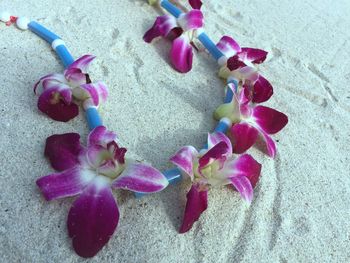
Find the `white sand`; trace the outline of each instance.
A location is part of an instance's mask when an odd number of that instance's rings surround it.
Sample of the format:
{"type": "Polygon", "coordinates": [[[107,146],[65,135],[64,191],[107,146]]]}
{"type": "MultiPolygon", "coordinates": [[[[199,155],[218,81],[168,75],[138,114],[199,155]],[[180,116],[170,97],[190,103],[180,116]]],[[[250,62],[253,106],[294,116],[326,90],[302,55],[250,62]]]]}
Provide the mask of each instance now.
{"type": "MultiPolygon", "coordinates": [[[[275,96],[266,104],[288,114],[290,121],[287,127],[274,138],[278,140],[278,157],[273,161],[256,149],[249,150],[263,165],[263,175],[256,190],[253,204],[249,207],[239,198],[238,194],[228,189],[212,190],[209,195],[209,208],[186,236],[177,234],[184,207],[188,181],[168,189],[162,193],[137,200],[129,193],[119,191],[115,193],[119,203],[121,215],[117,231],[107,246],[94,258],[94,262],[330,262],[350,262],[350,153],[350,93],[349,89],[350,73],[350,2],[346,0],[293,1],[285,0],[219,0],[208,0],[204,8],[207,32],[217,41],[223,34],[231,35],[244,46],[258,47],[270,51],[269,59],[260,69],[274,86],[275,96]]],[[[153,163],[159,170],[171,167],[167,160],[179,147],[189,144],[200,147],[205,140],[207,131],[212,130],[215,124],[211,117],[212,111],[222,102],[223,86],[216,74],[217,66],[208,54],[198,54],[194,60],[194,69],[187,75],[176,74],[167,63],[168,43],[161,40],[149,46],[142,41],[142,35],[155,19],[157,12],[143,0],[67,1],[39,0],[0,1],[0,10],[8,10],[17,15],[25,15],[37,20],[63,37],[75,57],[89,53],[98,57],[91,70],[91,78],[106,80],[110,89],[110,98],[103,108],[104,123],[111,129],[117,131],[130,156],[153,163]]],[[[35,184],[37,177],[53,172],[43,154],[45,138],[55,133],[78,132],[86,139],[87,127],[83,115],[67,124],[52,121],[38,112],[32,86],[44,74],[62,71],[62,66],[47,44],[29,31],[23,32],[0,23],[0,121],[1,125],[0,150],[0,262],[81,262],[73,251],[66,230],[66,217],[73,199],[49,202],[44,201],[35,184]]]]}

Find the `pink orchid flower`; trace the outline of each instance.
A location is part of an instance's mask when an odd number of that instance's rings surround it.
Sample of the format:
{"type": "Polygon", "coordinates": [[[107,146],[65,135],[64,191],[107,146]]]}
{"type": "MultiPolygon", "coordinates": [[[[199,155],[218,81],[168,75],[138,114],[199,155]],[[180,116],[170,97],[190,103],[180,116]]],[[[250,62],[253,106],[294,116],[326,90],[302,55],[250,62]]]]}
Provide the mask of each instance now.
{"type": "Polygon", "coordinates": [[[274,140],[269,136],[278,132],[284,128],[288,122],[288,117],[283,113],[268,107],[252,103],[251,94],[247,88],[242,88],[237,95],[234,91],[234,85],[229,83],[228,87],[233,91],[234,95],[231,102],[223,104],[215,111],[214,115],[215,119],[219,120],[224,117],[229,118],[233,123],[229,133],[232,140],[233,148],[233,152],[239,154],[244,152],[250,148],[256,141],[260,133],[266,144],[267,152],[270,157],[274,158],[276,154],[276,146],[274,140]]]}
{"type": "Polygon", "coordinates": [[[156,169],[148,165],[130,162],[124,158],[127,149],[119,147],[116,141],[116,136],[113,132],[107,131],[104,126],[99,126],[89,133],[87,147],[81,146],[79,134],[73,133],[52,136],[47,139],[45,153],[52,165],[58,172],[39,178],[36,182],[46,200],[50,200],[79,195],[70,209],[67,223],[69,236],[73,239],[73,246],[77,254],[83,257],[93,257],[108,241],[116,229],[119,219],[119,210],[115,199],[110,188],[118,189],[119,188],[142,193],[153,193],[163,190],[168,184],[166,177],[156,169]]]}
{"type": "MultiPolygon", "coordinates": [[[[204,23],[203,15],[201,11],[197,9],[195,9],[185,13],[181,14],[178,19],[170,15],[165,15],[157,17],[155,22],[151,29],[146,32],[143,38],[145,42],[150,43],[153,39],[161,36],[166,37],[170,39],[174,39],[172,45],[170,53],[170,59],[173,66],[176,70],[182,73],[186,73],[192,69],[193,52],[191,44],[195,36],[195,30],[202,27],[204,23]]],[[[198,3],[194,4],[197,8],[198,3]]]]}
{"type": "Polygon", "coordinates": [[[223,36],[217,44],[217,48],[228,58],[227,62],[225,66],[221,68],[220,72],[220,76],[227,78],[231,76],[238,80],[242,82],[243,86],[247,88],[252,94],[252,101],[256,103],[266,102],[273,94],[273,88],[269,81],[259,74],[256,65],[261,63],[265,60],[268,53],[264,50],[252,48],[241,48],[237,42],[232,38],[227,36],[223,36]]]}
{"type": "Polygon", "coordinates": [[[35,93],[40,83],[43,90],[38,101],[38,107],[40,111],[46,114],[53,119],[59,121],[66,122],[78,115],[78,106],[74,103],[73,99],[83,102],[88,100],[91,106],[97,106],[102,102],[106,101],[108,94],[107,87],[104,83],[100,81],[92,83],[87,72],[89,66],[95,57],[91,55],[84,55],[71,64],[64,72],[63,74],[50,74],[41,78],[34,86],[35,93]]]}
{"type": "Polygon", "coordinates": [[[261,170],[261,165],[251,155],[245,154],[235,159],[232,153],[232,146],[228,137],[222,133],[214,133],[208,135],[208,149],[203,151],[199,152],[192,146],[187,146],[180,149],[170,160],[174,164],[179,167],[182,171],[190,177],[193,185],[187,195],[187,202],[184,215],[183,222],[180,228],[180,233],[184,233],[190,230],[194,223],[207,208],[207,194],[209,186],[218,187],[225,185],[233,185],[243,198],[250,203],[253,197],[253,189],[258,181],[261,170]]]}

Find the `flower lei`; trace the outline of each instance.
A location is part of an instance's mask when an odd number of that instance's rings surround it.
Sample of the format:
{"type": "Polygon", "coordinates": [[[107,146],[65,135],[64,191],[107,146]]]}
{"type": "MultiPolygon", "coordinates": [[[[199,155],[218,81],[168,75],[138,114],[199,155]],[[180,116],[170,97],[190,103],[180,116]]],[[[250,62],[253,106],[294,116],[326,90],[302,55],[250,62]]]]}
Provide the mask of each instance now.
{"type": "Polygon", "coordinates": [[[253,190],[259,179],[262,167],[250,154],[244,154],[256,141],[259,136],[265,141],[267,154],[273,158],[276,154],[276,145],[271,136],[283,129],[288,122],[288,118],[284,113],[259,104],[267,101],[273,94],[273,87],[258,71],[256,66],[266,60],[267,52],[259,49],[242,47],[231,37],[223,36],[217,44],[213,43],[203,30],[204,20],[201,10],[202,2],[198,0],[188,0],[192,10],[188,11],[185,7],[167,0],[148,0],[151,5],[158,5],[168,11],[171,15],[158,16],[152,27],[146,32],[143,38],[148,43],[158,37],[164,37],[172,41],[170,60],[175,70],[184,73],[191,71],[193,56],[193,48],[198,49],[199,45],[203,45],[220,65],[219,76],[227,80],[226,92],[224,104],[220,105],[214,113],[214,118],[219,122],[214,132],[209,134],[206,146],[198,152],[193,146],[182,147],[170,160],[177,168],[161,172],[149,165],[136,162],[125,157],[127,149],[120,147],[116,134],[106,129],[98,113],[98,106],[108,98],[107,85],[102,81],[92,82],[88,73],[88,67],[95,57],[90,55],[85,55],[74,61],[62,39],[36,22],[23,17],[17,18],[5,12],[0,13],[0,20],[9,25],[16,23],[21,30],[29,29],[49,43],[62,61],[66,69],[62,74],[50,74],[41,78],[34,86],[34,92],[39,93],[38,106],[39,110],[54,120],[66,122],[77,116],[80,103],[85,111],[90,130],[86,146],[81,144],[79,134],[75,133],[53,135],[46,139],[45,154],[52,166],[57,172],[41,177],[36,183],[47,201],[65,197],[78,195],[69,212],[67,223],[69,236],[73,239],[73,246],[77,254],[83,257],[94,257],[108,241],[116,229],[119,219],[119,210],[111,189],[122,189],[134,191],[137,196],[161,191],[169,184],[181,179],[181,172],[190,178],[192,185],[187,195],[187,202],[182,223],[179,232],[184,233],[190,230],[195,222],[206,209],[208,204],[208,191],[210,187],[233,186],[249,204],[253,198],[253,190]],[[232,154],[241,154],[237,158],[232,154]]]}

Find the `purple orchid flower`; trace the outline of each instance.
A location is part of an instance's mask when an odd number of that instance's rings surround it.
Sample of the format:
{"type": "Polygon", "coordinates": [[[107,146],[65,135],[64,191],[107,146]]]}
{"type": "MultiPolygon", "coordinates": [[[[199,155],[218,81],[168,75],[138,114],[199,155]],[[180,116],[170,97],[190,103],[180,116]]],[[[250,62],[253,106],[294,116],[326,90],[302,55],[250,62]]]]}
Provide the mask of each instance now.
{"type": "Polygon", "coordinates": [[[107,131],[104,126],[99,126],[89,133],[87,147],[82,146],[79,141],[80,137],[78,133],[70,133],[52,136],[47,139],[45,153],[52,165],[58,172],[39,178],[36,182],[46,200],[50,200],[79,195],[70,209],[67,223],[69,235],[73,240],[73,246],[77,254],[83,257],[93,257],[108,241],[116,229],[119,219],[119,210],[110,188],[118,189],[119,188],[142,193],[154,193],[162,190],[168,185],[168,181],[163,174],[151,166],[139,163],[132,163],[125,159],[126,149],[119,147],[116,141],[116,136],[113,132],[107,131]]]}
{"type": "MultiPolygon", "coordinates": [[[[256,104],[252,102],[251,94],[248,89],[243,87],[238,94],[235,92],[231,102],[220,105],[214,114],[215,119],[219,120],[224,117],[229,118],[233,123],[229,133],[232,140],[233,148],[233,153],[241,154],[250,148],[256,141],[260,133],[266,144],[267,153],[270,157],[274,158],[276,154],[276,146],[274,140],[269,136],[276,133],[283,129],[288,124],[288,117],[283,113],[271,108],[256,104]]],[[[234,93],[234,88],[233,84],[228,84],[228,86],[234,93]]]]}
{"type": "Polygon", "coordinates": [[[84,55],[71,64],[64,72],[63,74],[50,74],[41,78],[34,86],[35,93],[41,83],[42,91],[38,101],[38,107],[40,111],[46,114],[53,119],[59,121],[66,122],[78,115],[78,106],[74,103],[73,99],[83,102],[87,101],[89,105],[97,107],[100,103],[106,101],[108,94],[107,87],[104,83],[100,81],[92,83],[87,72],[90,63],[96,58],[91,55],[84,55]]]}
{"type": "MultiPolygon", "coordinates": [[[[145,42],[150,43],[153,39],[161,36],[166,37],[173,40],[172,47],[170,53],[170,59],[173,66],[176,70],[182,73],[186,73],[192,69],[193,52],[191,44],[195,36],[196,29],[203,27],[204,23],[203,13],[198,9],[194,9],[186,13],[181,14],[177,19],[170,15],[165,15],[157,17],[155,22],[151,29],[146,32],[143,38],[145,42]]],[[[194,6],[198,7],[197,1],[195,1],[194,6]]]]}
{"type": "Polygon", "coordinates": [[[194,223],[207,208],[207,193],[210,185],[214,187],[219,187],[225,185],[233,185],[243,198],[250,203],[253,197],[253,190],[259,178],[261,170],[261,165],[251,155],[245,154],[235,159],[232,153],[232,146],[228,137],[222,133],[214,133],[208,135],[208,150],[198,152],[193,146],[187,146],[180,149],[170,160],[174,164],[179,167],[182,171],[190,177],[193,185],[187,195],[187,202],[184,215],[183,222],[180,228],[180,233],[184,233],[190,230],[194,223]]]}
{"type": "Polygon", "coordinates": [[[265,60],[268,53],[264,50],[252,48],[241,48],[237,42],[232,38],[227,36],[223,36],[218,43],[217,48],[228,58],[226,65],[221,68],[220,72],[220,76],[227,78],[231,76],[238,80],[242,82],[242,85],[248,89],[252,95],[252,102],[259,103],[267,101],[273,94],[273,88],[269,81],[260,74],[258,72],[256,65],[261,63],[265,60]]]}

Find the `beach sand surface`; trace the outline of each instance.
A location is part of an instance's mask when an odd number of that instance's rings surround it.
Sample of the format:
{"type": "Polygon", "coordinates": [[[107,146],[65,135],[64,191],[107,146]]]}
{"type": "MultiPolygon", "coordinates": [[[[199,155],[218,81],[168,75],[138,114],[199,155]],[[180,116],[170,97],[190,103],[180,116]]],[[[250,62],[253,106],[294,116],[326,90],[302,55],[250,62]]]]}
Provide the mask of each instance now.
{"type": "MultiPolygon", "coordinates": [[[[186,262],[190,263],[231,262],[338,262],[350,262],[350,79],[350,2],[346,0],[291,1],[285,0],[207,0],[202,8],[206,19],[206,32],[217,42],[225,33],[235,38],[242,46],[255,47],[269,51],[268,60],[259,67],[262,74],[274,85],[274,96],[265,104],[289,115],[289,122],[285,129],[273,137],[277,141],[278,153],[274,160],[268,157],[257,147],[248,150],[263,166],[261,179],[256,189],[252,205],[247,205],[231,188],[213,189],[209,191],[209,207],[189,233],[180,235],[177,231],[180,225],[190,182],[186,180],[158,194],[135,199],[129,191],[115,191],[121,215],[118,228],[108,244],[91,262],[186,262]]],[[[206,140],[207,132],[216,127],[211,113],[223,101],[224,83],[218,78],[216,62],[205,52],[195,53],[193,70],[187,74],[176,73],[170,66],[168,56],[171,43],[160,39],[150,44],[143,43],[142,37],[160,12],[143,0],[111,1],[0,0],[0,9],[38,21],[60,35],[76,58],[88,53],[98,56],[90,70],[92,80],[103,80],[109,85],[110,95],[108,101],[100,108],[105,125],[118,133],[122,145],[128,148],[128,157],[151,163],[160,170],[173,167],[167,159],[182,146],[191,145],[200,148],[206,140]]],[[[86,141],[88,130],[83,114],[68,123],[55,122],[38,111],[32,85],[41,77],[52,72],[62,72],[63,68],[50,46],[29,31],[20,31],[13,26],[7,27],[1,22],[0,27],[0,214],[0,262],[85,262],[74,253],[66,228],[67,214],[74,198],[45,202],[35,183],[36,179],[53,171],[43,154],[45,139],[55,133],[79,132],[86,141]]]]}

